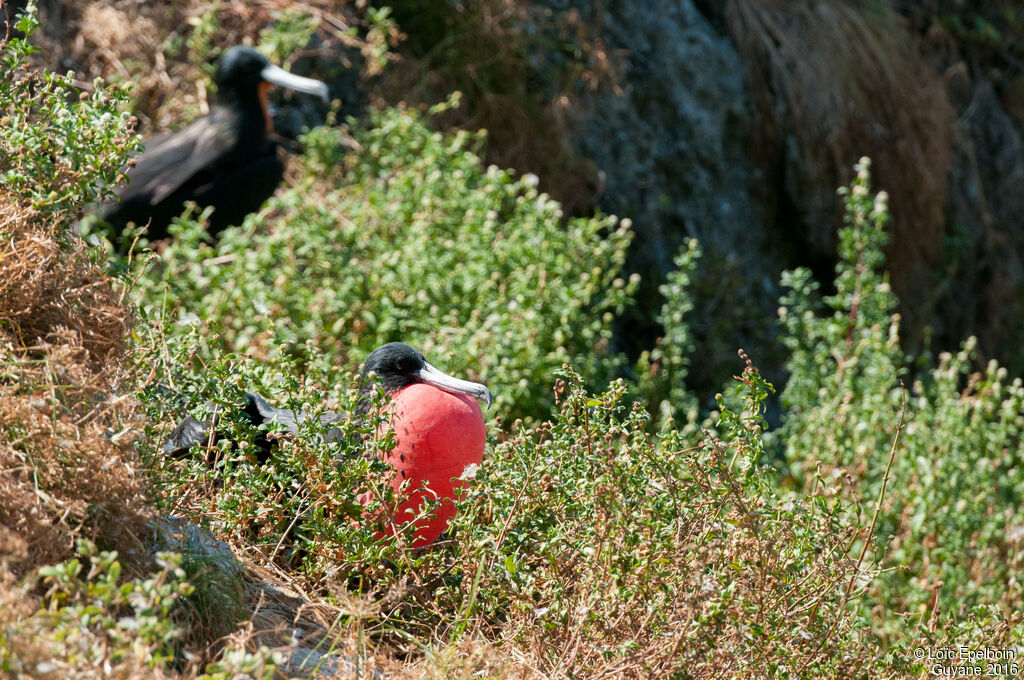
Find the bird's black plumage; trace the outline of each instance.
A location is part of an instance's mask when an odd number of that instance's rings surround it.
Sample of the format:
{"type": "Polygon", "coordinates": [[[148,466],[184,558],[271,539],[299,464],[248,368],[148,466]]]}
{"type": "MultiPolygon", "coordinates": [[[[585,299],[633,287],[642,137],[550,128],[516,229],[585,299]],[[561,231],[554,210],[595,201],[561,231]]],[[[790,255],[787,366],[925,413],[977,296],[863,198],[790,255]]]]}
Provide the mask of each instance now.
{"type": "MultiPolygon", "coordinates": [[[[449,392],[465,394],[485,401],[489,407],[492,401],[491,392],[483,385],[454,378],[443,373],[429,364],[421,353],[405,343],[391,342],[376,348],[367,358],[361,374],[356,411],[357,416],[368,414],[373,402],[373,390],[379,388],[390,395],[413,383],[427,383],[449,392]]],[[[296,435],[305,418],[305,414],[293,410],[276,408],[256,392],[246,392],[239,412],[254,426],[277,423],[287,434],[296,435]]],[[[165,453],[176,454],[184,452],[193,444],[209,441],[211,430],[216,430],[220,415],[217,407],[211,406],[211,420],[199,421],[187,415],[172,432],[162,448],[165,453]]],[[[270,442],[263,436],[255,442],[261,463],[269,456],[270,442]]],[[[345,416],[341,414],[327,413],[320,417],[321,424],[327,426],[341,421],[345,416]]],[[[336,428],[328,428],[323,437],[329,442],[340,438],[341,432],[336,428]]]]}
{"type": "Polygon", "coordinates": [[[212,236],[230,225],[240,223],[248,213],[256,211],[273,192],[283,176],[283,165],[277,156],[276,146],[267,136],[272,127],[266,102],[266,91],[272,83],[328,98],[326,86],[318,81],[292,75],[272,65],[253,48],[238,45],[228,51],[219,62],[216,77],[218,97],[209,114],[178,131],[157,136],[147,141],[145,152],[136,159],[136,165],[128,174],[129,184],[119,194],[119,200],[108,204],[101,216],[119,235],[130,221],[142,227],[148,223],[148,237],[152,240],[166,237],[171,219],[181,214],[185,201],[194,201],[202,207],[213,206],[209,229],[212,236]]]}
{"type": "Polygon", "coordinates": [[[409,345],[397,341],[383,345],[374,350],[367,358],[360,379],[360,385],[356,414],[367,414],[372,404],[372,391],[375,384],[386,393],[391,394],[406,386],[420,381],[420,372],[427,363],[423,355],[409,345]]]}

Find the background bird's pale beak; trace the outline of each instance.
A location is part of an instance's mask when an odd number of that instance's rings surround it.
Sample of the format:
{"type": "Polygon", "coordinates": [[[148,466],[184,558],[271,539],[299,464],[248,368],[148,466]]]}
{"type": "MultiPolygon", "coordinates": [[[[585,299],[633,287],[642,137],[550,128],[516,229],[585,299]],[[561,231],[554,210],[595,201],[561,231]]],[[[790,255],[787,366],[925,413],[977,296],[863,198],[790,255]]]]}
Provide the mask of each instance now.
{"type": "Polygon", "coordinates": [[[425,383],[451,393],[464,394],[483,401],[490,407],[493,400],[492,394],[488,388],[481,384],[455,378],[446,374],[426,362],[419,372],[420,379],[425,383]]]}
{"type": "Polygon", "coordinates": [[[326,103],[329,102],[329,94],[326,84],[317,80],[292,74],[274,65],[268,65],[261,71],[261,77],[267,82],[301,92],[318,96],[326,103]]]}

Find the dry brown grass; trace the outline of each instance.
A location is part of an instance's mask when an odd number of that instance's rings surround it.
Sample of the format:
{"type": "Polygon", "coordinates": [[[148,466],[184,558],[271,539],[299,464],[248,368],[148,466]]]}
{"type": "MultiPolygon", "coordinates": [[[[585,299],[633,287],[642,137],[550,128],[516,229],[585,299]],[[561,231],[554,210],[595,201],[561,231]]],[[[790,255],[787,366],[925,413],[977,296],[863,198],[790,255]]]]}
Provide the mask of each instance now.
{"type": "Polygon", "coordinates": [[[23,543],[22,557],[9,563],[16,572],[61,560],[71,553],[76,538],[87,537],[110,547],[133,548],[132,531],[146,514],[142,484],[136,473],[139,465],[129,442],[117,437],[131,417],[131,400],[117,397],[121,352],[132,318],[113,282],[90,260],[87,247],[80,242],[62,244],[56,227],[8,195],[0,197],[0,229],[5,234],[0,250],[0,492],[6,499],[0,510],[0,524],[23,543]]]}
{"type": "MultiPolygon", "coordinates": [[[[147,503],[146,482],[133,443],[142,424],[137,414],[139,407],[131,393],[118,394],[135,384],[125,360],[124,345],[133,317],[114,281],[92,262],[86,244],[64,237],[50,219],[19,204],[11,195],[0,195],[3,241],[0,252],[0,497],[0,661],[31,677],[146,679],[195,676],[226,647],[255,650],[264,645],[285,652],[296,626],[305,632],[301,645],[356,653],[356,638],[338,622],[342,609],[315,602],[285,570],[269,570],[245,561],[247,574],[238,603],[241,611],[228,611],[223,591],[205,592],[206,602],[180,615],[192,661],[178,674],[147,667],[143,656],[106,666],[85,655],[76,659],[55,658],[46,634],[46,620],[35,615],[43,603],[33,577],[35,570],[73,557],[77,539],[90,539],[103,549],[116,549],[127,576],[144,577],[153,569],[144,539],[151,533],[145,526],[156,514],[147,503]]],[[[235,554],[243,554],[246,547],[235,545],[235,554]]]]}
{"type": "MultiPolygon", "coordinates": [[[[67,370],[77,370],[80,365],[94,372],[109,369],[118,359],[131,323],[131,314],[113,284],[90,259],[88,249],[83,242],[64,243],[58,225],[35,226],[38,215],[10,199],[0,206],[0,230],[7,236],[0,245],[0,261],[4,269],[0,281],[0,332],[12,346],[29,355],[42,356],[51,345],[62,344],[79,349],[81,353],[68,365],[67,370]]],[[[74,379],[85,379],[85,375],[70,376],[74,379]]]]}
{"type": "Polygon", "coordinates": [[[162,676],[140,663],[104,675],[103,667],[54,659],[48,644],[40,638],[39,621],[28,618],[40,607],[31,579],[18,583],[38,568],[70,558],[78,538],[87,538],[106,548],[118,549],[129,573],[143,573],[147,556],[136,537],[149,514],[138,460],[125,431],[134,407],[132,400],[117,396],[123,346],[132,318],[113,282],[90,260],[87,247],[80,241],[66,242],[51,218],[24,207],[13,195],[0,193],[0,366],[0,540],[0,625],[7,661],[31,676],[78,678],[150,678],[162,676]]]}
{"type": "Polygon", "coordinates": [[[538,175],[541,189],[561,201],[569,213],[592,210],[601,189],[598,169],[592,161],[573,154],[568,128],[574,107],[580,105],[579,86],[592,90],[617,90],[624,66],[624,55],[606,46],[595,27],[588,25],[577,10],[557,12],[524,0],[484,0],[480,2],[435,5],[427,12],[414,5],[408,18],[398,13],[398,23],[408,22],[411,38],[398,46],[400,57],[381,87],[381,94],[388,103],[433,104],[457,90],[463,93],[463,105],[440,116],[437,123],[444,128],[487,129],[486,161],[499,166],[538,175]],[[552,45],[571,45],[579,50],[579,55],[547,55],[552,45]]]}
{"type": "MultiPolygon", "coordinates": [[[[51,37],[46,47],[52,61],[67,59],[80,66],[79,79],[85,88],[97,76],[110,80],[135,82],[133,98],[143,133],[149,134],[179,127],[190,119],[207,112],[211,98],[201,66],[204,61],[235,44],[256,44],[260,31],[274,24],[276,12],[297,8],[300,4],[281,0],[258,0],[254,2],[195,0],[179,3],[142,3],[131,0],[98,0],[86,3],[57,0],[64,20],[60,28],[44,27],[51,37]],[[187,41],[197,25],[212,18],[216,29],[189,50],[187,41]]],[[[317,25],[318,48],[302,51],[294,56],[340,55],[339,44],[371,51],[372,46],[360,39],[337,34],[349,27],[361,25],[362,6],[349,0],[315,0],[301,4],[301,9],[311,15],[317,25]]]]}
{"type": "Polygon", "coordinates": [[[729,2],[727,14],[729,28],[746,61],[750,75],[750,85],[760,124],[760,163],[773,174],[785,166],[785,189],[800,207],[812,229],[806,238],[818,257],[831,257],[842,208],[832,188],[848,184],[851,165],[863,155],[873,158],[879,186],[890,192],[895,220],[890,257],[895,289],[901,299],[920,301],[929,300],[927,271],[941,253],[954,114],[940,77],[923,61],[914,37],[894,12],[868,3],[843,0],[809,1],[769,0],[729,2]]]}

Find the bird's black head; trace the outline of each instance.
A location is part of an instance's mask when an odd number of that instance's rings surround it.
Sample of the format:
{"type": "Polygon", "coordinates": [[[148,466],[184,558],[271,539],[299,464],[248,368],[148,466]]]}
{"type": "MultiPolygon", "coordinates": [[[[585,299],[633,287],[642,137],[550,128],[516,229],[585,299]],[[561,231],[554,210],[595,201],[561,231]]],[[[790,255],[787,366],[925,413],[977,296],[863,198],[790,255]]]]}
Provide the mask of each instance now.
{"type": "Polygon", "coordinates": [[[215,77],[219,92],[219,99],[224,100],[238,99],[245,94],[255,96],[259,83],[264,81],[262,73],[269,65],[269,61],[261,54],[252,47],[240,45],[233,47],[226,52],[219,61],[215,77]]]}
{"type": "Polygon", "coordinates": [[[492,402],[492,395],[486,386],[452,377],[431,366],[420,352],[405,343],[393,342],[378,347],[370,354],[365,363],[361,376],[358,411],[365,413],[369,409],[371,392],[374,382],[368,378],[375,375],[376,383],[385,391],[391,394],[413,383],[426,383],[453,394],[465,394],[474,398],[484,400],[489,407],[492,402]]]}
{"type": "Polygon", "coordinates": [[[241,45],[230,48],[220,59],[216,74],[219,101],[224,104],[255,101],[260,95],[260,83],[266,83],[281,86],[320,97],[324,102],[328,102],[328,90],[325,84],[317,80],[294,75],[270,63],[265,57],[252,47],[241,45]]]}
{"type": "Polygon", "coordinates": [[[361,386],[366,384],[368,376],[373,373],[382,389],[390,393],[409,385],[421,381],[419,377],[420,372],[426,364],[426,360],[422,354],[410,346],[399,342],[391,342],[383,345],[374,350],[368,357],[365,363],[361,377],[361,386]]]}

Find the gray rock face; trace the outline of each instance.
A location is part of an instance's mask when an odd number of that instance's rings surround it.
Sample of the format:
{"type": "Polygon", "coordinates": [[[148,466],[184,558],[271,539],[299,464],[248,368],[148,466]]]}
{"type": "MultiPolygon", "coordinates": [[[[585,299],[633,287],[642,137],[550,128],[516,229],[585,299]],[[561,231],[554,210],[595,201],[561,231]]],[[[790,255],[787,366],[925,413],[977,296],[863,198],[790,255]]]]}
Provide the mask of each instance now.
{"type": "Polygon", "coordinates": [[[351,678],[367,678],[371,680],[384,680],[384,673],[376,669],[368,671],[360,667],[354,659],[346,656],[330,655],[311,649],[300,647],[289,647],[277,651],[282,654],[283,664],[278,668],[278,672],[289,678],[309,678],[314,680],[332,678],[344,679],[351,678]]]}
{"type": "Polygon", "coordinates": [[[661,274],[670,270],[673,253],[684,237],[697,237],[707,249],[730,250],[738,238],[756,228],[755,214],[748,193],[753,171],[747,152],[751,115],[744,84],[744,66],[727,37],[718,33],[690,2],[666,1],[646,3],[614,2],[602,4],[603,37],[610,48],[626,52],[622,94],[602,93],[586,97],[575,125],[575,145],[581,154],[593,159],[606,174],[606,190],[600,202],[607,210],[633,218],[645,259],[661,274]]]}
{"type": "Polygon", "coordinates": [[[1019,256],[1024,248],[1024,156],[1024,140],[1020,130],[1002,107],[990,83],[983,80],[975,84],[972,96],[960,112],[953,145],[954,161],[950,176],[949,225],[947,232],[954,234],[945,261],[947,278],[935,317],[936,335],[943,346],[952,346],[966,331],[978,334],[980,355],[1020,363],[1017,349],[1024,316],[1024,267],[1019,256]]]}
{"type": "Polygon", "coordinates": [[[620,92],[584,93],[570,125],[575,153],[593,160],[604,177],[605,192],[598,198],[601,210],[632,219],[636,236],[628,266],[643,275],[638,308],[624,321],[619,333],[621,348],[634,353],[651,345],[661,331],[652,320],[662,303],[656,289],[673,266],[673,256],[685,239],[696,236],[704,250],[694,313],[697,354],[705,358],[691,369],[691,381],[717,390],[718,364],[735,361],[735,350],[745,340],[768,337],[774,325],[775,284],[781,267],[772,256],[762,209],[751,196],[751,184],[757,180],[748,147],[753,126],[752,109],[746,92],[744,64],[728,38],[689,1],[667,0],[639,3],[624,0],[599,3],[577,1],[548,3],[557,11],[576,10],[613,53],[621,54],[620,92]]]}
{"type": "Polygon", "coordinates": [[[168,516],[155,519],[149,525],[153,532],[152,537],[148,544],[151,555],[161,551],[180,553],[188,559],[201,560],[227,579],[241,577],[242,569],[230,548],[225,542],[219,540],[209,531],[189,522],[181,517],[168,516]]]}
{"type": "MultiPolygon", "coordinates": [[[[557,13],[574,12],[620,61],[619,90],[580,94],[568,121],[574,153],[592,160],[602,174],[601,209],[633,220],[636,238],[628,267],[644,276],[638,303],[618,328],[619,348],[634,355],[651,346],[662,330],[652,321],[661,303],[656,287],[671,269],[674,251],[689,236],[698,238],[705,253],[693,289],[696,305],[691,317],[697,345],[689,382],[699,392],[713,392],[731,372],[736,347],[746,347],[773,381],[780,382],[783,357],[773,338],[781,269],[809,265],[826,290],[831,283],[842,205],[835,192],[861,154],[874,158],[874,188],[890,191],[894,217],[888,263],[904,320],[902,335],[910,351],[921,350],[926,325],[934,329],[932,350],[955,348],[967,334],[979,334],[981,355],[1022,367],[1014,349],[1024,336],[1024,191],[1024,144],[1019,126],[1007,113],[986,74],[959,66],[946,74],[944,88],[933,58],[920,52],[917,37],[892,13],[857,13],[838,2],[809,8],[781,3],[751,14],[765,25],[747,26],[742,57],[733,38],[738,26],[734,10],[748,5],[689,0],[636,3],[623,1],[540,0],[557,13]],[[851,20],[876,38],[867,50],[837,20],[851,20]],[[760,40],[775,62],[750,45],[760,40]],[[786,42],[780,48],[757,31],[786,42]]],[[[959,60],[956,42],[947,45],[946,65],[959,60]]]]}

